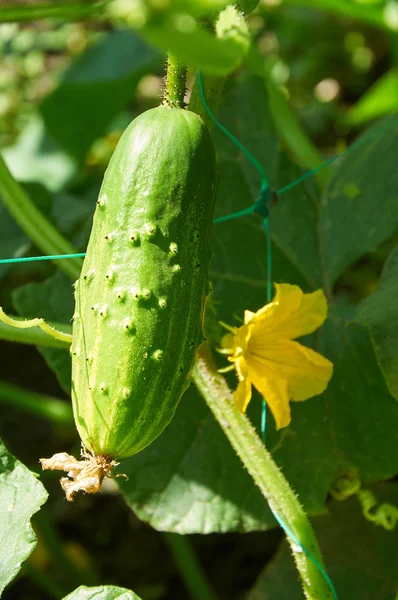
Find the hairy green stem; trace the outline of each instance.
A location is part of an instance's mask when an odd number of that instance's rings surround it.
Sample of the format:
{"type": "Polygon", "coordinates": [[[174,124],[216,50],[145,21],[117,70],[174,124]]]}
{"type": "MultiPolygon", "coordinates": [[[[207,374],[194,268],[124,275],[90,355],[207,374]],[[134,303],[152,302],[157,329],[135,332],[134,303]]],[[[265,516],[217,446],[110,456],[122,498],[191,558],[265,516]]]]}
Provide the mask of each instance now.
{"type": "MultiPolygon", "coordinates": [[[[307,517],[296,496],[287,481],[256,433],[247,417],[239,412],[234,406],[232,393],[223,377],[217,372],[211,356],[210,347],[206,344],[202,344],[193,372],[193,380],[216,418],[225,434],[268,503],[273,513],[278,516],[323,569],[323,562],[317,540],[307,517]]],[[[302,583],[305,596],[308,600],[332,600],[332,594],[325,578],[314,563],[292,539],[288,538],[302,583]]]]}
{"type": "Polygon", "coordinates": [[[78,2],[68,3],[60,2],[32,4],[23,4],[16,6],[11,4],[0,7],[0,23],[11,22],[23,22],[47,18],[51,18],[71,20],[81,20],[100,15],[105,5],[104,1],[96,2],[78,2]]]}
{"type": "Polygon", "coordinates": [[[4,382],[0,382],[0,403],[7,404],[50,421],[57,424],[64,425],[73,425],[73,414],[70,404],[59,399],[49,396],[32,392],[4,382]]]}
{"type": "Polygon", "coordinates": [[[186,89],[186,79],[187,69],[186,65],[180,63],[173,55],[169,54],[167,62],[167,69],[164,92],[163,95],[162,104],[166,105],[172,108],[184,108],[185,106],[184,100],[186,89]]]}
{"type": "Polygon", "coordinates": [[[210,584],[200,564],[194,551],[188,536],[171,533],[164,533],[163,536],[172,554],[177,567],[183,580],[193,599],[198,600],[217,600],[217,597],[210,584]]]}
{"type": "MultiPolygon", "coordinates": [[[[50,222],[37,208],[28,196],[20,184],[15,180],[1,156],[0,157],[0,198],[14,219],[35,244],[39,248],[46,254],[71,254],[76,252],[75,248],[66,240],[50,222]]],[[[82,263],[81,259],[66,259],[54,261],[66,274],[74,280],[78,279],[80,272],[82,263]]]]}

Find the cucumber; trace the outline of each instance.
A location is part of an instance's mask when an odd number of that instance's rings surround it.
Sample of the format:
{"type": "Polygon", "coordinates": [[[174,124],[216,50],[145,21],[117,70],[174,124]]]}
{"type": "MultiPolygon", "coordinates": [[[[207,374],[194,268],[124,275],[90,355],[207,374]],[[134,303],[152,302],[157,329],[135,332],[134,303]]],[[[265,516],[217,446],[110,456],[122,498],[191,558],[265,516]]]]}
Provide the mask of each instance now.
{"type": "Polygon", "coordinates": [[[134,120],[122,135],[105,174],[96,208],[91,235],[81,275],[75,286],[76,309],[73,320],[72,367],[72,401],[76,425],[84,445],[93,455],[117,459],[126,458],[142,450],[158,437],[171,420],[188,381],[197,350],[203,338],[202,327],[205,300],[208,288],[208,273],[210,258],[210,238],[216,186],[216,165],[213,144],[204,123],[198,115],[183,109],[161,106],[144,113],[134,120]]]}

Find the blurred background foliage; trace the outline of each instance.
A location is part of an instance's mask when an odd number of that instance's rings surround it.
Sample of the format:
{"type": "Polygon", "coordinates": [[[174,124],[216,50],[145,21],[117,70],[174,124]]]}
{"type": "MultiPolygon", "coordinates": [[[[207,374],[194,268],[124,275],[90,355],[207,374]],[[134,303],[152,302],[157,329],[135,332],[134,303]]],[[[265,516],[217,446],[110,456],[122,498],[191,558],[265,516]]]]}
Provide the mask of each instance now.
{"type": "MultiPolygon", "coordinates": [[[[121,24],[94,15],[72,22],[59,19],[1,23],[2,9],[0,4],[0,145],[9,167],[37,205],[80,250],[84,250],[90,231],[92,215],[103,173],[121,133],[134,116],[160,103],[165,57],[158,43],[155,47],[121,24]]],[[[398,111],[398,3],[392,0],[263,0],[247,19],[257,48],[275,88],[288,100],[303,128],[325,158],[345,149],[365,125],[398,111]]],[[[46,507],[32,519],[40,543],[4,596],[5,600],[60,598],[80,585],[117,584],[133,590],[145,600],[167,600],[190,597],[176,563],[171,534],[161,534],[134,516],[111,481],[101,497],[81,497],[74,505],[66,505],[59,488],[56,474],[43,473],[41,477],[51,495],[46,507]]],[[[282,536],[277,529],[262,532],[191,535],[192,544],[220,599],[300,598],[285,548],[276,551],[282,536]],[[251,589],[266,564],[266,572],[251,589]]],[[[373,573],[373,554],[354,561],[357,546],[333,540],[335,529],[325,516],[315,519],[321,540],[328,540],[325,551],[331,575],[343,582],[350,578],[352,588],[344,598],[394,600],[393,533],[382,531],[362,518],[352,499],[345,505],[332,500],[327,506],[338,517],[342,533],[354,519],[357,538],[363,538],[362,547],[373,545],[380,554],[383,569],[373,573]],[[367,569],[367,584],[356,582],[352,570],[367,569]],[[344,569],[352,565],[349,576],[344,569]]],[[[67,322],[72,308],[65,299],[71,284],[51,263],[35,263],[13,267],[0,265],[0,304],[8,312],[36,316],[67,322]]],[[[34,471],[38,471],[37,458],[66,447],[79,451],[69,413],[47,420],[9,407],[1,412],[0,434],[10,451],[34,471]]],[[[58,349],[20,346],[0,342],[0,375],[3,382],[67,400],[69,371],[58,349]]],[[[364,254],[336,280],[336,297],[353,304],[367,297],[376,290],[384,262],[397,242],[397,233],[391,233],[373,250],[364,254]]],[[[243,130],[251,117],[252,133],[260,120],[259,130],[270,136],[262,151],[272,180],[278,139],[259,111],[264,99],[255,87],[242,87],[240,101],[247,104],[236,125],[243,130]]],[[[41,254],[0,204],[0,257],[41,254]]],[[[224,159],[221,180],[234,181],[234,151],[221,140],[217,148],[224,159]]],[[[271,517],[255,509],[256,520],[241,526],[249,530],[258,528],[271,517]]],[[[151,455],[133,468],[143,480],[151,468],[151,455]]],[[[209,439],[213,428],[199,410],[195,416],[209,439]]],[[[219,116],[234,121],[231,105],[226,101],[219,116]]],[[[395,498],[387,483],[376,488],[378,495],[395,498]]],[[[229,190],[233,209],[234,190],[244,191],[244,184],[236,180],[229,190]]],[[[146,498],[141,512],[152,519],[151,498],[146,498]]],[[[285,175],[286,183],[301,173],[288,165],[285,175]]],[[[307,500],[317,512],[321,500],[319,496],[307,500]]],[[[250,53],[241,71],[250,70],[253,65],[250,53]]],[[[127,493],[129,503],[137,510],[133,490],[127,493]]],[[[198,452],[196,458],[205,462],[212,458],[198,452]]],[[[0,390],[0,400],[6,401],[10,394],[0,390]]],[[[249,506],[257,500],[243,496],[249,506]]],[[[264,139],[254,141],[260,147],[264,139]]]]}

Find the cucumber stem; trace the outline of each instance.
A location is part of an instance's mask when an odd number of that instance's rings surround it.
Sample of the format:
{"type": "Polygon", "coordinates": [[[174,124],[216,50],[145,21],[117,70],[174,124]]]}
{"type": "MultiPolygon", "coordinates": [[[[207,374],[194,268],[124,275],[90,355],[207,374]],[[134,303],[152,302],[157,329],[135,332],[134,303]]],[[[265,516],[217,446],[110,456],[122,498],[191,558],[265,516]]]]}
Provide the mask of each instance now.
{"type": "Polygon", "coordinates": [[[309,600],[332,600],[333,596],[326,577],[318,567],[324,568],[320,550],[313,530],[305,512],[281,471],[261,441],[246,415],[239,412],[235,407],[232,393],[223,377],[218,373],[208,344],[204,343],[200,348],[193,372],[193,379],[199,391],[205,400],[231,444],[268,503],[272,511],[289,529],[316,561],[319,566],[289,536],[288,539],[301,580],[305,597],[309,600]]]}
{"type": "Polygon", "coordinates": [[[165,87],[163,95],[162,104],[170,107],[171,108],[185,108],[185,104],[184,100],[186,89],[186,81],[187,67],[174,58],[175,57],[168,53],[165,87]]]}

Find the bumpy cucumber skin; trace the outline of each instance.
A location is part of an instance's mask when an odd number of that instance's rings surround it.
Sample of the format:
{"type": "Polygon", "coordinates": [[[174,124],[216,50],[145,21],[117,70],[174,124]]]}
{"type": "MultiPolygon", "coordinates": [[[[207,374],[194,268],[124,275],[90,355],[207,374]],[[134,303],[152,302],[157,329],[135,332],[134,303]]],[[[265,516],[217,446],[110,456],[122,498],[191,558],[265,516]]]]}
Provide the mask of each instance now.
{"type": "Polygon", "coordinates": [[[162,106],[143,113],[130,124],[119,141],[104,177],[94,218],[93,227],[81,275],[75,286],[76,307],[73,324],[72,365],[72,400],[76,425],[84,445],[95,454],[123,458],[133,455],[155,440],[171,420],[187,383],[197,350],[203,338],[202,327],[205,300],[208,289],[208,271],[210,259],[210,237],[215,196],[216,174],[215,153],[209,133],[200,117],[186,110],[162,106]]]}

